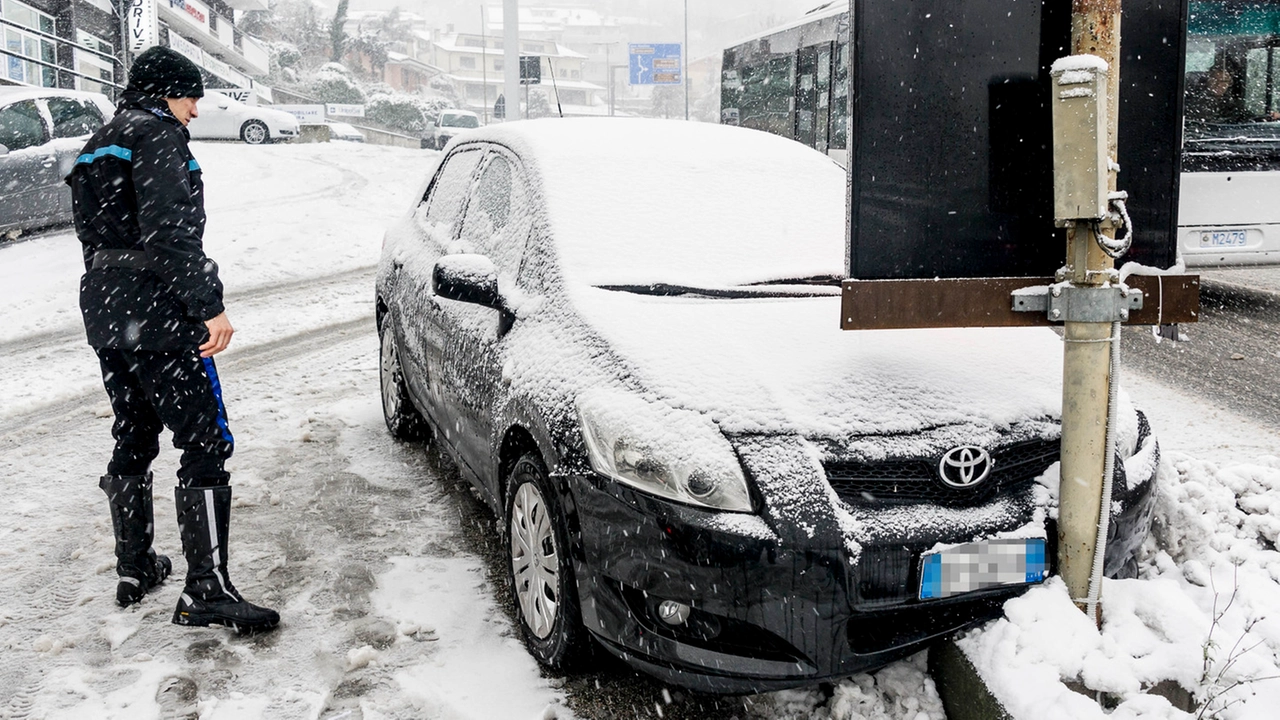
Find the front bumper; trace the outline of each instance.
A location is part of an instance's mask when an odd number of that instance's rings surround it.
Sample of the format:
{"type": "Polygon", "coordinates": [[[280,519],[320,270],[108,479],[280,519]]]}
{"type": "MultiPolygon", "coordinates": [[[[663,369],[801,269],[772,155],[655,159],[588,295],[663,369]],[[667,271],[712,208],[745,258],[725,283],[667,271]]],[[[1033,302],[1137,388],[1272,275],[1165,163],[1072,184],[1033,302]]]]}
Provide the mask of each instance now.
{"type": "MultiPolygon", "coordinates": [[[[1033,525],[1047,514],[1042,491],[1034,482],[1011,487],[971,507],[946,507],[930,503],[866,506],[843,502],[801,443],[766,438],[737,441],[736,450],[760,497],[761,515],[714,512],[660,499],[592,473],[562,477],[568,491],[575,574],[584,624],[608,650],[638,669],[674,685],[716,693],[758,692],[805,685],[869,670],[913,653],[935,640],[1000,615],[1005,601],[1025,591],[1026,585],[999,587],[939,600],[919,601],[921,554],[941,543],[960,544],[1033,525]],[[673,625],[663,621],[658,607],[666,600],[689,607],[686,621],[673,625]]],[[[1160,449],[1140,413],[1134,456],[1117,465],[1106,569],[1109,577],[1131,575],[1133,554],[1147,534],[1154,502],[1160,449]]],[[[1056,553],[1056,526],[1046,521],[1050,574],[1056,553]]]]}
{"type": "Polygon", "coordinates": [[[760,692],[804,685],[877,667],[913,653],[935,639],[999,615],[1004,601],[1022,592],[1026,586],[996,589],[945,600],[921,602],[913,599],[919,580],[919,554],[933,544],[864,546],[854,562],[841,538],[816,534],[799,541],[781,539],[759,518],[708,512],[655,499],[592,475],[567,478],[575,502],[575,569],[584,624],[608,650],[636,668],[673,685],[714,693],[760,692]],[[688,620],[673,627],[660,619],[658,605],[666,599],[690,606],[688,620]]]}

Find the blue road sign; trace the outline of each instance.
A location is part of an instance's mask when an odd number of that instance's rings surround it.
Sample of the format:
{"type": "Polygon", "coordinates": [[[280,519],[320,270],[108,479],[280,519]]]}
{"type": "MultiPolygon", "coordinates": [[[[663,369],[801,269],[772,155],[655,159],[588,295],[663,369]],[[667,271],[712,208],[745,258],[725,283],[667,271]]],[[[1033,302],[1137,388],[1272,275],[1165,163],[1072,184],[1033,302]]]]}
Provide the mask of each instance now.
{"type": "Polygon", "coordinates": [[[682,46],[678,43],[670,44],[630,44],[630,85],[682,85],[682,46]]]}

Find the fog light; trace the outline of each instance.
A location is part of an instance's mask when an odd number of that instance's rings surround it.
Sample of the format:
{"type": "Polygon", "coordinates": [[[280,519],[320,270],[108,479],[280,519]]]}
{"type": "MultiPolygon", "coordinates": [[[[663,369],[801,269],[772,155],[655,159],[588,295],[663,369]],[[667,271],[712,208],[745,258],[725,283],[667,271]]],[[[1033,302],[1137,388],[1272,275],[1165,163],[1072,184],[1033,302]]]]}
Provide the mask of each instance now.
{"type": "Polygon", "coordinates": [[[657,607],[659,617],[663,622],[671,626],[682,625],[688,620],[691,609],[689,605],[669,600],[664,600],[657,607]]]}

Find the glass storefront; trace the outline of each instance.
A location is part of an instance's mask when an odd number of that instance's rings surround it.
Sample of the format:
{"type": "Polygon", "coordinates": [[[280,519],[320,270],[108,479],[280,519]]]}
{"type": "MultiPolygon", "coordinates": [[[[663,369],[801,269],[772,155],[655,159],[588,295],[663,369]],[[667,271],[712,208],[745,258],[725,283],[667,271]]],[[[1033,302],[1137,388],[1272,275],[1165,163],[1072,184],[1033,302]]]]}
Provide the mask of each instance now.
{"type": "Polygon", "coordinates": [[[0,56],[3,60],[3,75],[9,79],[34,85],[49,87],[56,87],[56,73],[53,68],[40,65],[32,60],[53,64],[56,59],[54,43],[22,28],[26,28],[50,35],[54,34],[54,18],[15,0],[0,0],[0,17],[21,27],[6,24],[2,26],[4,54],[0,56]]]}
{"type": "MultiPolygon", "coordinates": [[[[77,49],[75,53],[75,70],[82,76],[76,78],[77,89],[101,93],[111,96],[114,89],[111,84],[114,79],[112,62],[97,55],[77,49]],[[94,81],[94,77],[103,82],[94,81]]],[[[76,30],[77,45],[106,55],[112,55],[114,51],[113,44],[82,30],[76,30]]]]}

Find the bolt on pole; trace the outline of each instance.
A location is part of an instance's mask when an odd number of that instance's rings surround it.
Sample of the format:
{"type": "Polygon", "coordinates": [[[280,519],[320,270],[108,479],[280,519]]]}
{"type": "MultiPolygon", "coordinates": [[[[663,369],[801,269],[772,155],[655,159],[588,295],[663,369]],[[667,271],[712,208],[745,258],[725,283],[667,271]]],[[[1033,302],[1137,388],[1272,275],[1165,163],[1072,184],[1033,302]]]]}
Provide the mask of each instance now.
{"type": "MultiPolygon", "coordinates": [[[[1064,355],[1061,475],[1058,530],[1058,569],[1077,605],[1084,611],[1090,585],[1100,521],[1105,460],[1114,449],[1106,447],[1110,388],[1111,324],[1106,322],[1068,322],[1064,324],[1064,355]]],[[[1121,0],[1072,0],[1072,55],[1095,54],[1107,62],[1106,93],[1107,156],[1111,161],[1107,176],[1107,192],[1116,191],[1116,147],[1120,82],[1119,59],[1121,0]]],[[[1100,248],[1096,237],[1097,225],[1076,221],[1067,226],[1067,261],[1058,279],[1079,288],[1100,286],[1108,282],[1115,263],[1100,248]]]]}

